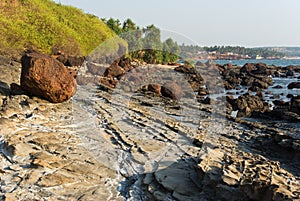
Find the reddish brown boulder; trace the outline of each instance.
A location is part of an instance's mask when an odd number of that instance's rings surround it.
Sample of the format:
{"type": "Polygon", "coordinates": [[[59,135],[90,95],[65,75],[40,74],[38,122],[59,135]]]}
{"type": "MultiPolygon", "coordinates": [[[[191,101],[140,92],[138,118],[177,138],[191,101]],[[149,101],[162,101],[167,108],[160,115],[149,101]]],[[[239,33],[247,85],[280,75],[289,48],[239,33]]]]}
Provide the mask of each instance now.
{"type": "Polygon", "coordinates": [[[177,100],[181,98],[183,95],[184,94],[182,89],[177,83],[173,82],[168,82],[163,86],[161,88],[161,93],[163,96],[168,97],[172,99],[177,99],[177,100]]]}
{"type": "Polygon", "coordinates": [[[22,63],[21,81],[21,85],[22,89],[33,95],[38,96],[47,100],[54,103],[58,103],[63,102],[71,98],[74,94],[76,90],[75,72],[67,69],[64,65],[57,60],[49,56],[35,51],[32,51],[25,54],[21,59],[22,63]]]}
{"type": "Polygon", "coordinates": [[[112,78],[116,78],[120,79],[121,76],[125,74],[125,70],[121,67],[117,65],[113,64],[108,68],[107,68],[104,74],[105,77],[112,78]]]}

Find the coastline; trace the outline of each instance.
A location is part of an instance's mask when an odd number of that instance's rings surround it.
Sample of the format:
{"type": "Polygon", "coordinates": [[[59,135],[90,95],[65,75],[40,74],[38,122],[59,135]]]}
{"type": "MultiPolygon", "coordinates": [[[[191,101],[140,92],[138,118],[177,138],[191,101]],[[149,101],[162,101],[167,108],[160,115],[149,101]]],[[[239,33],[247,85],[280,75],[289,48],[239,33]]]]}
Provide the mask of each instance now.
{"type": "MultiPolygon", "coordinates": [[[[184,67],[159,65],[155,68],[151,65],[132,67],[130,71],[133,78],[112,77],[116,87],[109,91],[102,90],[94,81],[78,85],[78,91],[72,99],[64,103],[54,104],[39,98],[30,96],[23,93],[10,95],[12,91],[11,83],[19,84],[21,64],[16,62],[3,61],[0,65],[1,73],[0,81],[5,84],[6,93],[1,93],[2,106],[1,115],[1,160],[0,165],[2,186],[1,197],[20,200],[29,199],[79,200],[104,199],[122,200],[126,198],[137,198],[163,200],[167,198],[180,200],[193,199],[230,199],[228,198],[260,200],[266,196],[279,197],[283,196],[288,200],[297,199],[300,179],[298,155],[299,151],[299,138],[292,134],[298,132],[297,128],[287,128],[284,123],[269,121],[249,121],[245,118],[235,118],[226,113],[227,103],[216,100],[203,101],[199,96],[193,98],[184,95],[178,100],[162,96],[162,92],[156,94],[145,88],[137,91],[127,88],[139,82],[143,85],[144,77],[152,78],[156,81],[151,75],[165,75],[172,80],[178,81],[178,76],[188,80],[189,88],[204,93],[206,89],[200,90],[203,84],[198,74],[190,68],[184,67]],[[260,193],[267,189],[268,194],[260,193]]],[[[103,77],[92,73],[92,65],[86,67],[81,76],[103,77]]],[[[231,69],[239,72],[241,67],[231,69]]],[[[207,69],[216,69],[212,67],[206,66],[207,69]]],[[[170,85],[176,89],[176,85],[170,85]]]]}

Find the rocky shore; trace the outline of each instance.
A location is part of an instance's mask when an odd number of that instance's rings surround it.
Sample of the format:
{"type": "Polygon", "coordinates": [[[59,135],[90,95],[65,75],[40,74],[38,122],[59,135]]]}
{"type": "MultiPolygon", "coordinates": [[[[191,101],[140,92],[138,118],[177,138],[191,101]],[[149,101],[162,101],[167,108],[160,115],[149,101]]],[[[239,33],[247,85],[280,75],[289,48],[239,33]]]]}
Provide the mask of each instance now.
{"type": "MultiPolygon", "coordinates": [[[[59,103],[51,103],[38,94],[29,93],[30,89],[22,88],[21,78],[22,66],[21,61],[15,61],[0,56],[0,138],[1,159],[0,164],[0,200],[7,200],[243,200],[300,200],[300,121],[300,95],[298,90],[300,66],[279,67],[262,64],[247,64],[242,67],[227,65],[219,65],[198,63],[196,67],[151,65],[123,58],[116,60],[112,65],[102,65],[87,59],[81,67],[74,67],[67,68],[71,76],[76,72],[76,94],[69,100],[59,103]],[[279,78],[290,77],[295,81],[281,87],[292,90],[293,94],[283,94],[271,99],[268,90],[274,86],[275,77],[279,78]]],[[[57,58],[47,57],[47,61],[57,58]]],[[[73,90],[68,93],[73,95],[73,90]]],[[[58,60],[62,61],[62,56],[58,60]]]]}

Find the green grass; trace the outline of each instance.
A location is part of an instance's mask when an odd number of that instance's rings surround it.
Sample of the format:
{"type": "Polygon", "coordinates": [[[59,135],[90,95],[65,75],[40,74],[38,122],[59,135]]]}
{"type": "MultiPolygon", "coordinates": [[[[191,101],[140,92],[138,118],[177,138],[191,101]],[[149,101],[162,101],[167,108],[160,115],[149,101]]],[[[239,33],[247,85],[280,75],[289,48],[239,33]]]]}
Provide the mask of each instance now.
{"type": "MultiPolygon", "coordinates": [[[[115,36],[114,32],[107,27],[102,21],[95,16],[90,14],[86,14],[79,9],[69,6],[58,4],[50,0],[15,0],[12,2],[6,4],[7,0],[0,0],[0,53],[21,52],[27,48],[32,48],[37,49],[45,53],[51,53],[53,49],[58,49],[64,51],[66,54],[87,55],[104,41],[115,36]]],[[[116,41],[117,45],[120,41],[116,41]]]]}

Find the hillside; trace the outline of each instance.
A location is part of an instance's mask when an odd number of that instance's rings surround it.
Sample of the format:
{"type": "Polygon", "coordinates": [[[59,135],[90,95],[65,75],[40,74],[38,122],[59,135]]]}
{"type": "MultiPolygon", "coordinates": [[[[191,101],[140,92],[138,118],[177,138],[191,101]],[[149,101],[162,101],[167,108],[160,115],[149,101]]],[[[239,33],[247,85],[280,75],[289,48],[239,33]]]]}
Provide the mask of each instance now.
{"type": "Polygon", "coordinates": [[[46,53],[51,53],[52,49],[61,50],[69,54],[73,54],[88,55],[91,51],[105,40],[116,35],[99,19],[93,15],[84,13],[79,9],[69,6],[57,4],[51,0],[0,0],[0,54],[14,54],[18,53],[26,48],[34,48],[46,53]]]}
{"type": "Polygon", "coordinates": [[[267,47],[267,49],[283,53],[288,56],[291,57],[300,57],[300,47],[267,47]]]}

